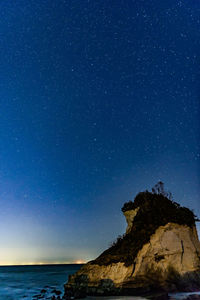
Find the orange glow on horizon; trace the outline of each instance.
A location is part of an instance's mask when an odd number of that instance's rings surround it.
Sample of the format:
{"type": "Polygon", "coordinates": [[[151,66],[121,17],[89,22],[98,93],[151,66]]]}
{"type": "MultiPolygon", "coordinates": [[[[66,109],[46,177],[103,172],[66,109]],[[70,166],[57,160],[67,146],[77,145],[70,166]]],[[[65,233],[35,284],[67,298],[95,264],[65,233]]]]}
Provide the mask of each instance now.
{"type": "Polygon", "coordinates": [[[76,263],[74,264],[84,264],[86,262],[82,260],[78,260],[74,262],[76,263]]]}
{"type": "Polygon", "coordinates": [[[49,265],[66,264],[84,264],[87,262],[83,260],[75,260],[77,261],[69,262],[48,262],[50,263],[46,262],[27,262],[21,263],[13,262],[9,262],[5,263],[0,261],[0,266],[24,266],[39,265],[37,266],[42,265],[49,265]]]}

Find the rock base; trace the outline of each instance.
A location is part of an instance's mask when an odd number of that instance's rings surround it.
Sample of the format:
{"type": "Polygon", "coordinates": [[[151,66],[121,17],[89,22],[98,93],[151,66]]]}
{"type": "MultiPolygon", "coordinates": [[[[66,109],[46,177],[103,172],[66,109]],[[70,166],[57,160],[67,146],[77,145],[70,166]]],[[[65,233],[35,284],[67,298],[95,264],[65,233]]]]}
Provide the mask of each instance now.
{"type": "Polygon", "coordinates": [[[65,285],[65,293],[63,299],[82,299],[88,296],[142,296],[147,297],[151,299],[167,299],[167,294],[170,292],[192,292],[200,290],[200,272],[191,272],[178,277],[169,277],[168,280],[158,282],[153,280],[149,281],[144,278],[140,278],[137,280],[131,280],[123,283],[117,287],[111,279],[103,279],[96,283],[95,285],[90,282],[87,275],[83,274],[74,278],[73,283],[72,282],[65,285]]]}

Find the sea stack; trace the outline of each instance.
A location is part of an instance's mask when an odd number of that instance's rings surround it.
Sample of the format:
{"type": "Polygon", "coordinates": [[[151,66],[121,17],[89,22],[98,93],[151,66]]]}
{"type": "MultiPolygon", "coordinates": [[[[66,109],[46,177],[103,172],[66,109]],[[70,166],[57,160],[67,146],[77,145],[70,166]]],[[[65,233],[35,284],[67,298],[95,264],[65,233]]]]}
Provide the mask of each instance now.
{"type": "Polygon", "coordinates": [[[135,197],[134,202],[130,201],[124,204],[122,209],[127,221],[127,228],[126,233],[122,236],[118,237],[111,247],[103,252],[99,257],[83,266],[78,272],[71,276],[65,286],[65,294],[64,299],[70,299],[70,294],[77,298],[82,298],[87,295],[105,296],[118,295],[142,295],[159,291],[169,292],[178,291],[191,291],[200,290],[200,245],[195,224],[198,220],[192,211],[186,207],[182,207],[171,199],[170,193],[165,193],[161,182],[152,189],[152,192],[146,191],[140,193],[135,197]]]}

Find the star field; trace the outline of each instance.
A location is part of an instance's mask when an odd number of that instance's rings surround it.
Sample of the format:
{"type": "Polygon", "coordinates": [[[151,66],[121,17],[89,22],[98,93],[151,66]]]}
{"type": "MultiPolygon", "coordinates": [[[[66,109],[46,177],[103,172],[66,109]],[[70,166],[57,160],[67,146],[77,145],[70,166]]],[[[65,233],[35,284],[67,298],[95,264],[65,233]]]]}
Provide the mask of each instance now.
{"type": "Polygon", "coordinates": [[[119,234],[125,231],[125,221],[119,210],[124,202],[134,198],[135,194],[146,189],[150,189],[158,180],[162,180],[180,204],[193,208],[200,218],[199,185],[199,85],[200,73],[199,68],[200,46],[200,5],[198,0],[184,1],[131,0],[107,1],[85,0],[69,1],[27,1],[23,0],[19,2],[4,1],[0,6],[1,27],[0,74],[0,162],[0,196],[1,204],[0,231],[3,245],[0,250],[1,264],[35,262],[71,262],[79,259],[88,260],[94,258],[119,234]]]}

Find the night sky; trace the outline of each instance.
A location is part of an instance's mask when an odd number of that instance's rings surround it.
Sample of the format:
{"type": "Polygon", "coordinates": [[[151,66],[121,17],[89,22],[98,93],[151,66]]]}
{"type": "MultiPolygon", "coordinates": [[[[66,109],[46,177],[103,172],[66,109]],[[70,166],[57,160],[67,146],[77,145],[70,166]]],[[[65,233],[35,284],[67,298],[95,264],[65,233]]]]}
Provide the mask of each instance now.
{"type": "Polygon", "coordinates": [[[79,260],[87,261],[96,257],[120,234],[124,233],[126,225],[121,210],[123,203],[132,199],[139,192],[150,188],[160,180],[164,181],[166,189],[171,191],[175,201],[194,210],[200,217],[199,150],[199,141],[200,53],[200,0],[183,1],[169,0],[118,0],[114,1],[102,0],[29,0],[11,1],[7,0],[0,3],[0,202],[0,264],[49,263],[73,262],[79,260]]]}

